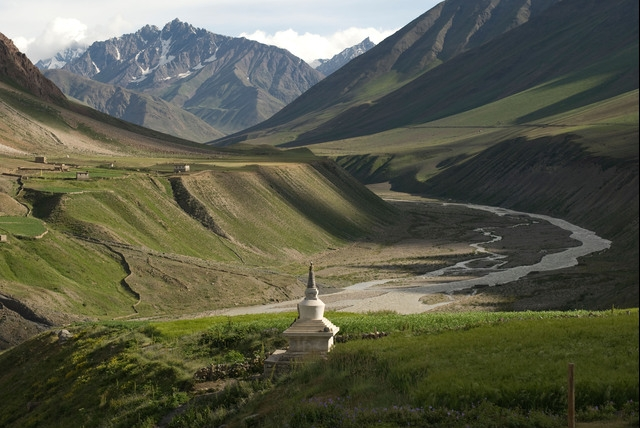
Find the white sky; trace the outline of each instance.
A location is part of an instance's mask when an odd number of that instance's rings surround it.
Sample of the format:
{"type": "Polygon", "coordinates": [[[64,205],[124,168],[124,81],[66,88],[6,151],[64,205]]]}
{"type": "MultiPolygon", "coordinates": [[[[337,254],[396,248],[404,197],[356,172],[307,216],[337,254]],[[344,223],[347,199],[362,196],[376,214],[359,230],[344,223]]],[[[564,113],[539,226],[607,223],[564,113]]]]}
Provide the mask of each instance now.
{"type": "Polygon", "coordinates": [[[284,48],[307,61],[331,57],[347,47],[354,45],[369,37],[374,43],[378,43],[437,4],[439,0],[195,0],[0,0],[0,31],[34,62],[51,57],[74,41],[87,44],[135,32],[146,24],[161,27],[176,18],[182,21],[217,34],[235,37],[244,37],[284,48]]]}

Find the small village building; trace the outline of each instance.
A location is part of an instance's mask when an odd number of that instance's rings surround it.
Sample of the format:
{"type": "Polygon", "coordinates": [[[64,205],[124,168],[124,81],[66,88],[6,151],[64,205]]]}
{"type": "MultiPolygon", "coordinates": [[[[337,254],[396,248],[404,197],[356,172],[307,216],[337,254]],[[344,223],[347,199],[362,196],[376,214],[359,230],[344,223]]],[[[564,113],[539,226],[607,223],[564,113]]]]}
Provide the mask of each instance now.
{"type": "Polygon", "coordinates": [[[334,347],[334,339],[340,328],[324,317],[325,304],[318,297],[319,292],[315,282],[315,277],[312,264],[310,264],[307,285],[304,298],[298,305],[298,318],[282,333],[289,341],[289,348],[285,350],[278,350],[265,360],[264,375],[271,375],[287,371],[292,364],[309,356],[325,356],[334,347]]]}
{"type": "Polygon", "coordinates": [[[0,242],[8,242],[8,238],[7,235],[3,234],[0,234],[0,242]]]}
{"type": "Polygon", "coordinates": [[[76,179],[79,180],[88,180],[89,178],[89,172],[76,172],[76,179]]]}
{"type": "Polygon", "coordinates": [[[189,172],[190,170],[190,165],[186,164],[180,164],[178,165],[174,165],[174,172],[176,173],[180,173],[189,172]]]}
{"type": "Polygon", "coordinates": [[[38,156],[36,157],[35,158],[35,162],[38,163],[42,163],[46,164],[47,163],[47,159],[46,156],[38,156]]]}

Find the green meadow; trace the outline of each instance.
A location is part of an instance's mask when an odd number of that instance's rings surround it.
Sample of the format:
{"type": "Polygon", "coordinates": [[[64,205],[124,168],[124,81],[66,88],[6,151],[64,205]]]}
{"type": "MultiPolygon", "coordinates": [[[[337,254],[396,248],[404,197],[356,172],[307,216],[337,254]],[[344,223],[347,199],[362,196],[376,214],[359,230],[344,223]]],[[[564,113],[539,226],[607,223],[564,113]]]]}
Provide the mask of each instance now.
{"type": "Polygon", "coordinates": [[[0,231],[6,232],[15,235],[25,237],[36,237],[41,235],[47,231],[46,227],[41,220],[32,217],[10,216],[0,216],[0,231]]]}
{"type": "Polygon", "coordinates": [[[46,426],[167,427],[251,426],[278,427],[442,426],[457,427],[561,427],[567,424],[567,364],[575,364],[577,425],[595,422],[621,426],[638,426],[638,310],[629,310],[552,312],[427,314],[406,316],[393,313],[350,314],[333,312],[325,315],[341,328],[341,339],[325,359],[310,359],[294,368],[290,374],[275,378],[262,378],[260,361],[271,352],[287,345],[281,335],[295,317],[293,313],[164,321],[108,322],[68,326],[73,337],[63,342],[52,330],[0,354],[0,381],[15,388],[0,390],[0,425],[27,427],[46,426]],[[215,363],[230,365],[252,361],[249,369],[215,383],[194,380],[194,372],[215,363]],[[388,335],[375,340],[362,338],[364,333],[383,330],[388,335]]]}

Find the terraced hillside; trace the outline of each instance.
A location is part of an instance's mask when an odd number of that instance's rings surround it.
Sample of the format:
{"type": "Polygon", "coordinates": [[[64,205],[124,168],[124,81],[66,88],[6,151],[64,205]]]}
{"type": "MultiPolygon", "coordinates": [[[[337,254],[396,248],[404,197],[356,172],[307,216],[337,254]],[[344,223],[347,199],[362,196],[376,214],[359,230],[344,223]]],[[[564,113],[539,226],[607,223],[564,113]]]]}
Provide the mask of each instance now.
{"type": "Polygon", "coordinates": [[[24,239],[11,235],[9,242],[0,246],[0,293],[30,309],[32,322],[59,324],[72,320],[152,316],[213,310],[235,304],[257,304],[299,296],[304,283],[297,280],[295,274],[314,254],[372,234],[377,227],[388,224],[394,210],[332,163],[317,160],[312,162],[224,162],[201,164],[199,173],[176,175],[163,172],[91,169],[92,179],[85,181],[70,179],[71,173],[51,173],[18,179],[21,188],[15,200],[29,207],[32,216],[45,222],[48,233],[39,239],[24,239]]]}

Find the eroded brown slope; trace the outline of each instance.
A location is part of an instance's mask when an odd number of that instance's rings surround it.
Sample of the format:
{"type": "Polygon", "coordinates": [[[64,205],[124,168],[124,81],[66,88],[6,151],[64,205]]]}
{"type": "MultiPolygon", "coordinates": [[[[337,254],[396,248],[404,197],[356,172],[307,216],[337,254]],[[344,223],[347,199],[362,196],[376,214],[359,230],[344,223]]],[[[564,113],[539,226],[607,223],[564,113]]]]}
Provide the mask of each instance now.
{"type": "Polygon", "coordinates": [[[66,98],[60,89],[48,79],[43,76],[40,72],[23,53],[20,52],[10,39],[0,33],[0,80],[23,88],[34,95],[42,99],[59,104],[65,104],[66,98]]]}

